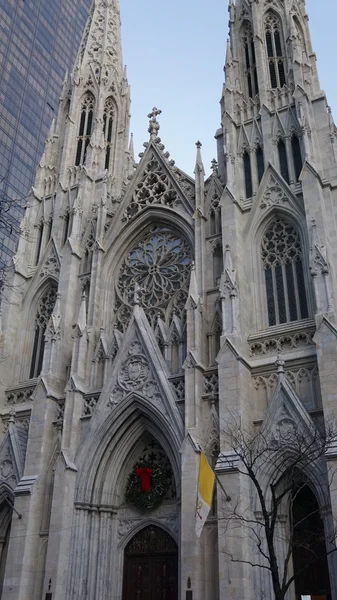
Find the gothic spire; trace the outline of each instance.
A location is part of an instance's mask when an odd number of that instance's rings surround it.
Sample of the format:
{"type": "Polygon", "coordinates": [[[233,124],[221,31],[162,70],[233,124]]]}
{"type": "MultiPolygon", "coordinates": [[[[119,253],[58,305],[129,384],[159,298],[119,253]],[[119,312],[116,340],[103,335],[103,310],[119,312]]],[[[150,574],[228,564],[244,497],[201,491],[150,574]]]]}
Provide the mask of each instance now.
{"type": "Polygon", "coordinates": [[[82,70],[88,67],[92,69],[96,79],[100,78],[104,81],[110,79],[112,73],[116,76],[119,82],[123,77],[124,69],[123,70],[121,39],[121,25],[119,4],[119,0],[95,0],[82,41],[75,70],[82,70]]]}

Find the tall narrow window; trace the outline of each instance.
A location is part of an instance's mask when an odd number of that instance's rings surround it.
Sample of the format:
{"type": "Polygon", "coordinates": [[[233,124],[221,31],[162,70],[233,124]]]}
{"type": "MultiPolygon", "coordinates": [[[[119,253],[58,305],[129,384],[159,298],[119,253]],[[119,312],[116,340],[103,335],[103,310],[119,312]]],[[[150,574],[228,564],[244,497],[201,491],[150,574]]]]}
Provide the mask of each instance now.
{"type": "Polygon", "coordinates": [[[91,135],[92,131],[93,122],[94,104],[94,98],[89,92],[84,98],[82,102],[81,111],[81,115],[79,127],[78,139],[75,166],[82,165],[85,163],[87,148],[90,142],[91,135]]]}
{"type": "Polygon", "coordinates": [[[300,143],[299,139],[296,134],[293,134],[291,141],[292,148],[292,152],[294,168],[295,173],[296,181],[298,181],[302,170],[303,164],[301,150],[300,143]]]}
{"type": "Polygon", "coordinates": [[[210,235],[215,235],[221,233],[221,207],[219,202],[219,198],[217,194],[215,194],[212,199],[209,214],[209,219],[210,235]]]}
{"type": "Polygon", "coordinates": [[[303,268],[301,243],[299,233],[292,224],[278,217],[263,236],[262,247],[262,257],[264,268],[269,326],[300,320],[308,317],[308,310],[306,290],[303,268]]]}
{"type": "Polygon", "coordinates": [[[259,92],[257,71],[255,51],[252,28],[248,26],[244,33],[243,40],[244,49],[245,55],[245,70],[248,92],[249,97],[252,98],[256,96],[259,92]]]}
{"type": "Polygon", "coordinates": [[[30,378],[38,377],[41,371],[42,367],[44,351],[45,340],[44,338],[48,322],[51,316],[56,300],[57,286],[51,285],[41,299],[39,303],[35,319],[35,331],[32,357],[30,371],[30,378]]]}
{"type": "Polygon", "coordinates": [[[40,258],[42,246],[43,233],[44,227],[43,221],[41,221],[37,227],[37,241],[36,252],[35,265],[39,265],[38,264],[40,258]]]}
{"type": "Polygon", "coordinates": [[[260,183],[264,174],[265,167],[264,164],[264,156],[263,149],[259,146],[256,151],[256,161],[257,167],[258,179],[259,183],[260,183]]]}
{"type": "Polygon", "coordinates": [[[245,184],[245,188],[246,198],[251,198],[253,195],[252,176],[251,165],[251,161],[250,154],[246,151],[245,150],[243,157],[244,172],[245,184]]]}
{"type": "Polygon", "coordinates": [[[280,171],[282,176],[285,180],[288,184],[289,182],[289,174],[287,158],[287,152],[286,147],[284,142],[281,138],[278,143],[278,151],[279,157],[280,171]]]}
{"type": "Polygon", "coordinates": [[[285,54],[282,39],[280,22],[274,14],[270,13],[265,21],[266,39],[266,46],[270,77],[270,83],[272,88],[282,87],[286,84],[285,65],[285,54]]]}
{"type": "Polygon", "coordinates": [[[222,246],[219,242],[215,247],[213,253],[213,272],[214,286],[217,286],[216,287],[220,285],[220,281],[223,269],[223,253],[222,246]]]}
{"type": "Polygon", "coordinates": [[[104,135],[106,152],[105,157],[105,169],[109,169],[111,157],[112,147],[113,124],[114,114],[114,108],[112,99],[111,98],[106,101],[104,110],[103,121],[104,135]]]}

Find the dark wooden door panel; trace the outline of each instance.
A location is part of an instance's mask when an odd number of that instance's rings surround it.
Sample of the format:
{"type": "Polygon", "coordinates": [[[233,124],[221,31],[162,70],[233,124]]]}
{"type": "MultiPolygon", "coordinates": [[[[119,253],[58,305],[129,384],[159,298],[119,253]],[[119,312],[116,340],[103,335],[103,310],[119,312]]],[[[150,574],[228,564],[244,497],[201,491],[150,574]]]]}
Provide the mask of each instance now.
{"type": "Polygon", "coordinates": [[[124,591],[123,600],[177,600],[178,594],[178,575],[177,556],[154,556],[152,557],[125,557],[124,584],[124,591]]]}
{"type": "Polygon", "coordinates": [[[155,526],[150,526],[138,532],[128,545],[125,551],[124,564],[124,575],[123,600],[177,600],[178,596],[178,550],[175,542],[168,533],[155,526]]]}

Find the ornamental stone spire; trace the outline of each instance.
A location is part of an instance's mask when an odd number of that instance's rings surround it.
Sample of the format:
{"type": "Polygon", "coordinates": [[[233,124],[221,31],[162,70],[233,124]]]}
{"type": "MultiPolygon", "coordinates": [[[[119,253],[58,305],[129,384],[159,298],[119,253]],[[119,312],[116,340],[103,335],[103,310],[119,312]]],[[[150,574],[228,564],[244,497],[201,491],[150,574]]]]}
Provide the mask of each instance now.
{"type": "Polygon", "coordinates": [[[117,80],[121,80],[124,72],[122,57],[121,36],[121,25],[119,4],[118,0],[96,0],[93,7],[82,41],[75,70],[82,70],[89,67],[97,80],[99,79],[106,83],[110,79],[112,74],[116,75],[117,80]]]}

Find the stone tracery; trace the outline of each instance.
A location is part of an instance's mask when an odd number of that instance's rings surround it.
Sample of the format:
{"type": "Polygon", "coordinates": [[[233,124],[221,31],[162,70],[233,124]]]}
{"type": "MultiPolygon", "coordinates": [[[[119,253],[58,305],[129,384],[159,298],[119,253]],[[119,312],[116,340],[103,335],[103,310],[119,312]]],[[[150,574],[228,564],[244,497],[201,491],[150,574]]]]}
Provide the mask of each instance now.
{"type": "Polygon", "coordinates": [[[191,250],[187,242],[172,230],[167,227],[155,225],[149,229],[142,239],[135,244],[129,252],[121,267],[116,287],[117,300],[116,304],[117,314],[117,324],[120,329],[125,330],[131,314],[131,307],[133,303],[135,286],[140,286],[140,303],[144,309],[152,326],[154,327],[159,316],[165,322],[169,322],[172,314],[178,314],[181,319],[186,299],[189,276],[189,268],[192,262],[191,250]]]}

